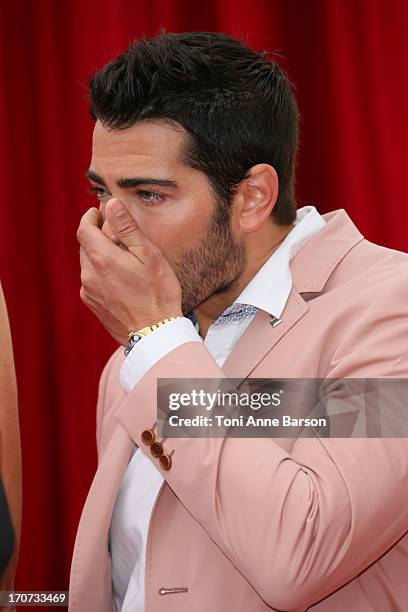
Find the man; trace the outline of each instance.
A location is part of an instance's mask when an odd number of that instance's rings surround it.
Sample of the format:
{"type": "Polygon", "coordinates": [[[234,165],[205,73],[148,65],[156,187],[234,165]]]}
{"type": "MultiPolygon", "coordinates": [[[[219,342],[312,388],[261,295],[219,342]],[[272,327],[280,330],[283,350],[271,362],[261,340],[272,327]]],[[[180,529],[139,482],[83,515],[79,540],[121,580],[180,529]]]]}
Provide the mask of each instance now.
{"type": "Polygon", "coordinates": [[[276,64],[224,34],[202,33],[163,34],[151,40],[140,40],[90,79],[91,112],[95,120],[92,159],[87,175],[101,204],[84,214],[78,232],[81,260],[81,298],[120,345],[105,367],[100,381],[97,414],[98,469],[81,517],[71,569],[70,611],[175,611],[358,610],[406,610],[408,595],[408,445],[406,439],[284,438],[159,438],[157,428],[157,378],[322,378],[326,379],[396,377],[408,376],[408,256],[366,242],[343,209],[321,216],[312,205],[296,210],[293,185],[297,138],[297,109],[288,79],[276,64]]]}

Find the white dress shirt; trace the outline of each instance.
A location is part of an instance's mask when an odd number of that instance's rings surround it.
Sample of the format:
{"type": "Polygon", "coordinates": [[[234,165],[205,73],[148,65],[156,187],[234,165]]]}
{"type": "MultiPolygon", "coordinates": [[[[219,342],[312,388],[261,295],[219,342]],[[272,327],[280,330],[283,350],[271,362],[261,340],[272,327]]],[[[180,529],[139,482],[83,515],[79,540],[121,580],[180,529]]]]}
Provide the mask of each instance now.
{"type": "MultiPolygon", "coordinates": [[[[167,323],[142,339],[134,346],[122,366],[119,377],[125,391],[129,392],[146,372],[162,357],[185,342],[191,341],[202,342],[221,368],[244,331],[249,325],[258,309],[262,309],[277,319],[281,317],[292,287],[290,261],[310,237],[324,226],[324,221],[314,206],[306,206],[298,210],[294,226],[278,248],[258,271],[231,306],[210,326],[203,341],[198,332],[198,327],[189,318],[181,318],[167,323]]],[[[112,577],[114,596],[118,610],[124,612],[144,612],[144,586],[146,543],[151,512],[163,481],[162,475],[152,462],[136,446],[121,483],[112,516],[110,531],[110,545],[112,560],[112,577]]]]}

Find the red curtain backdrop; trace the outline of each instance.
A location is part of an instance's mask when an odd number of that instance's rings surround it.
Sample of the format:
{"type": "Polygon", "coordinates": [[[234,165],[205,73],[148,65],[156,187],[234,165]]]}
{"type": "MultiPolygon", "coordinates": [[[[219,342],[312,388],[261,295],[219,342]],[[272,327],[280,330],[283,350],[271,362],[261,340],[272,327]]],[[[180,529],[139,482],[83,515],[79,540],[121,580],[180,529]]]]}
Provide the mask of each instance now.
{"type": "Polygon", "coordinates": [[[214,30],[245,38],[250,45],[282,53],[281,63],[296,84],[302,117],[297,193],[300,204],[314,203],[322,213],[344,207],[368,239],[401,250],[408,250],[406,187],[407,100],[408,6],[404,0],[219,0],[203,2],[159,0],[0,0],[0,168],[1,172],[0,271],[11,320],[19,391],[23,468],[23,522],[21,551],[16,587],[20,589],[67,589],[73,544],[79,518],[96,466],[95,433],[95,410],[98,378],[106,360],[116,346],[79,299],[79,250],[75,234],[82,213],[95,202],[87,195],[84,174],[89,162],[92,122],[87,112],[87,77],[125,47],[135,36],[155,34],[162,25],[168,31],[214,30]]]}

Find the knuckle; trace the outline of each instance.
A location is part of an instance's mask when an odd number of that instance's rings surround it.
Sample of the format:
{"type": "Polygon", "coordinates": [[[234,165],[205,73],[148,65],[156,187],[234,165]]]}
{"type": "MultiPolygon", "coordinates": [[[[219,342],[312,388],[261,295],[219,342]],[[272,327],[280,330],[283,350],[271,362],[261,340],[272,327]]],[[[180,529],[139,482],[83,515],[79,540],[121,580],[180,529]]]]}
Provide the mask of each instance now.
{"type": "Polygon", "coordinates": [[[77,240],[81,243],[84,237],[84,230],[83,226],[80,225],[77,230],[76,235],[77,240]]]}
{"type": "Polygon", "coordinates": [[[90,286],[91,282],[91,280],[89,274],[84,272],[81,272],[80,281],[81,279],[82,288],[86,289],[86,288],[90,286]]]}
{"type": "Polygon", "coordinates": [[[108,262],[108,258],[106,254],[100,251],[90,251],[88,255],[90,261],[94,267],[100,270],[102,270],[106,268],[108,262]]]}
{"type": "Polygon", "coordinates": [[[80,297],[83,303],[87,304],[89,300],[89,299],[88,295],[84,286],[81,286],[80,293],[80,297]]]}

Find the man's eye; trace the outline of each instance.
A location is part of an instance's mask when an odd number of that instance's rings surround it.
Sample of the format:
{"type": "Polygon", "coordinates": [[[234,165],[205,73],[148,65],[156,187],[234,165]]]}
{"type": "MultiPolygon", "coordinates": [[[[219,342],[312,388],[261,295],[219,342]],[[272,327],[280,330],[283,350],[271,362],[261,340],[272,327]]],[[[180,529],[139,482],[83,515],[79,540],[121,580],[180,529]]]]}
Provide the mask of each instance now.
{"type": "Polygon", "coordinates": [[[141,197],[143,201],[148,202],[159,202],[164,200],[165,196],[165,195],[160,193],[149,191],[139,191],[138,193],[141,197]]]}
{"type": "Polygon", "coordinates": [[[96,196],[98,200],[103,201],[107,196],[111,198],[111,194],[105,189],[98,187],[92,187],[87,191],[90,193],[96,196]]]}
{"type": "MultiPolygon", "coordinates": [[[[163,194],[156,192],[141,190],[137,191],[137,196],[141,198],[143,202],[154,204],[158,203],[164,200],[166,196],[163,194]]],[[[99,201],[103,202],[108,199],[112,198],[112,194],[106,189],[101,187],[93,186],[87,190],[88,192],[96,196],[99,201]]]]}

